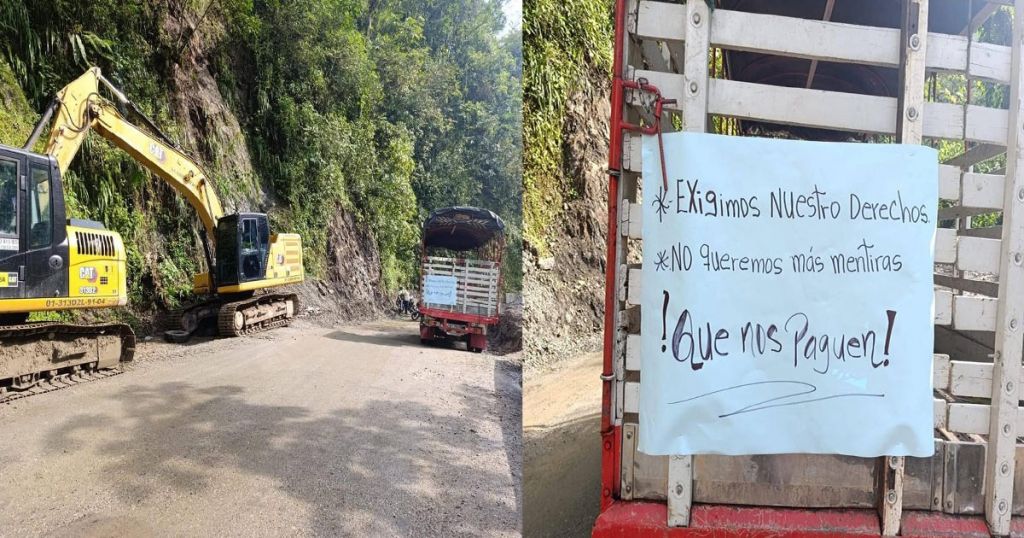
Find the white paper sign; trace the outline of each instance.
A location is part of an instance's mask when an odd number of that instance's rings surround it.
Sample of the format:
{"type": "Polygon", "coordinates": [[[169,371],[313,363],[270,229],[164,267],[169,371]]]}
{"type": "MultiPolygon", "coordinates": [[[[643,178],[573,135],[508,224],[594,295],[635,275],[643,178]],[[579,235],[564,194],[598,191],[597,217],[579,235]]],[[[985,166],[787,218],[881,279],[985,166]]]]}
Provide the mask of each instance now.
{"type": "Polygon", "coordinates": [[[426,303],[442,305],[456,305],[456,300],[457,281],[454,276],[438,275],[433,275],[429,274],[424,277],[424,282],[423,301],[426,303]]]}
{"type": "Polygon", "coordinates": [[[683,133],[663,134],[668,186],[664,190],[657,137],[645,136],[643,150],[642,378],[639,407],[639,449],[648,454],[703,454],[837,453],[867,457],[885,455],[932,455],[933,255],[937,210],[938,163],[935,149],[912,145],[804,142],[683,133]]]}

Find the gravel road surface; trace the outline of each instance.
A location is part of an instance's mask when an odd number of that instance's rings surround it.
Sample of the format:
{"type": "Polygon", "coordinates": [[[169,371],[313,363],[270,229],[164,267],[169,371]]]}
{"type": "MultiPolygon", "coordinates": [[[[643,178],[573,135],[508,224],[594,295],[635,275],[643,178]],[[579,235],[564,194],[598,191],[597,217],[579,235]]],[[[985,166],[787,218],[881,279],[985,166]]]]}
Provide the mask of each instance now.
{"type": "Polygon", "coordinates": [[[394,321],[327,329],[299,319],[293,326],[250,337],[200,340],[183,346],[154,341],[141,344],[136,360],[124,374],[0,405],[0,536],[347,536],[438,535],[507,536],[519,534],[521,507],[521,371],[516,363],[498,356],[420,345],[415,323],[394,321]]]}

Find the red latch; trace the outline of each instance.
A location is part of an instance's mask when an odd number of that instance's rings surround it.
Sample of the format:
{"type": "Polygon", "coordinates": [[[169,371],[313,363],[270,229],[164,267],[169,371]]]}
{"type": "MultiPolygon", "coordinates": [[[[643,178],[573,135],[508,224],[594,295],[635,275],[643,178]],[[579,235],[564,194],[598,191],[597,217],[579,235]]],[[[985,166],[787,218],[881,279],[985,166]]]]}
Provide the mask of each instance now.
{"type": "Polygon", "coordinates": [[[676,99],[665,99],[658,88],[648,83],[647,79],[643,78],[633,81],[622,81],[622,87],[653,94],[655,96],[654,117],[654,121],[652,125],[644,126],[634,124],[623,121],[620,126],[624,129],[650,135],[657,134],[658,140],[664,190],[668,191],[667,176],[664,153],[661,124],[661,118],[663,105],[676,103],[676,99]]]}

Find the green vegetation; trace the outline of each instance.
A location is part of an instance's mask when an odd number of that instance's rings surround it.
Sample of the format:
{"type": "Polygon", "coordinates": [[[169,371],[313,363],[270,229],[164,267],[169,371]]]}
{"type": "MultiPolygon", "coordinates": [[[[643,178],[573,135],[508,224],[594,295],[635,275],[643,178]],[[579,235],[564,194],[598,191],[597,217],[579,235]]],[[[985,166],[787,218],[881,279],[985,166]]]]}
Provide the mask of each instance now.
{"type": "MultiPolygon", "coordinates": [[[[43,110],[57,90],[95,64],[175,140],[199,139],[203,133],[188,133],[184,119],[175,117],[175,72],[195,70],[194,56],[214,75],[221,96],[238,120],[251,160],[251,171],[233,169],[230,161],[222,162],[215,140],[196,140],[198,154],[228,205],[268,211],[275,229],[302,234],[308,272],[325,275],[328,228],[339,210],[351,211],[379,246],[385,287],[408,286],[416,271],[420,221],[434,208],[450,205],[479,205],[499,213],[511,227],[506,282],[511,289],[521,286],[521,48],[518,30],[504,35],[500,0],[179,0],[148,2],[42,0],[28,3],[0,0],[0,55],[11,67],[0,66],[1,132],[3,142],[21,146],[37,116],[23,108],[7,107],[10,82],[15,78],[33,110],[43,110]]],[[[202,268],[197,219],[187,204],[125,154],[97,137],[89,138],[67,175],[68,204],[75,216],[96,219],[121,233],[128,248],[130,300],[132,305],[173,307],[189,292],[192,274],[202,268]]]]}
{"type": "Polygon", "coordinates": [[[612,64],[613,32],[612,2],[608,0],[525,0],[523,9],[524,75],[524,100],[523,104],[524,130],[524,165],[523,169],[524,233],[529,244],[543,256],[548,250],[545,236],[549,234],[548,228],[562,209],[563,203],[578,197],[566,175],[563,159],[563,130],[566,100],[591,76],[610,77],[612,64]]]}

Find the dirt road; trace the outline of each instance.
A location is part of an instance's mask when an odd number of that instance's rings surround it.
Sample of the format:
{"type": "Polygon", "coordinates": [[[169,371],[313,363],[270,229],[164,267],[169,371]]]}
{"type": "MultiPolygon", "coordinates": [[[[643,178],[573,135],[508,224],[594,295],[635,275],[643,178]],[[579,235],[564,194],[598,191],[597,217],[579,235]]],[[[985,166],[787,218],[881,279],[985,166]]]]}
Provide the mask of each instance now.
{"type": "Polygon", "coordinates": [[[557,370],[528,378],[525,383],[523,424],[524,434],[524,474],[525,478],[524,537],[539,537],[588,536],[599,511],[600,497],[600,420],[602,355],[598,351],[560,364],[557,370]]]}
{"type": "Polygon", "coordinates": [[[0,405],[0,535],[105,536],[262,536],[519,535],[521,505],[521,380],[519,367],[499,357],[419,344],[416,324],[395,321],[325,330],[300,319],[294,326],[251,337],[204,341],[185,346],[153,342],[141,344],[137,362],[121,375],[0,405]]]}

